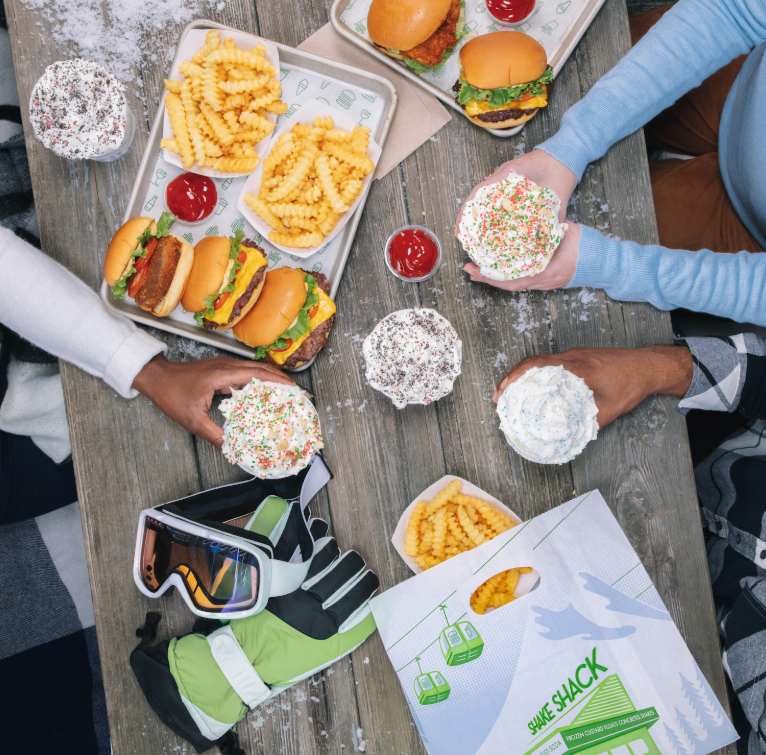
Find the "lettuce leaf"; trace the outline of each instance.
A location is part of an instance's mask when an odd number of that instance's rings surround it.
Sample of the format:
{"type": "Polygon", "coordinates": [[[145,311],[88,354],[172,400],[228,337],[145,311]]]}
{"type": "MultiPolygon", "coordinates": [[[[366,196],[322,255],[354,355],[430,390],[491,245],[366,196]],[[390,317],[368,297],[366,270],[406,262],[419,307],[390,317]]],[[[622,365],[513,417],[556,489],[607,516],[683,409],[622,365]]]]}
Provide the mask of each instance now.
{"type": "Polygon", "coordinates": [[[135,259],[139,257],[143,258],[146,257],[147,252],[143,245],[139,245],[131,254],[129,265],[119,280],[114,283],[113,290],[113,298],[116,300],[124,300],[126,295],[129,281],[132,275],[136,272],[134,264],[135,259]]]}
{"type": "Polygon", "coordinates": [[[195,320],[200,327],[204,327],[204,319],[213,317],[215,313],[214,303],[220,294],[227,292],[234,292],[236,287],[234,283],[237,273],[244,265],[237,260],[237,258],[241,250],[240,241],[244,238],[245,234],[243,230],[237,230],[234,236],[227,237],[230,244],[230,258],[234,263],[229,272],[226,285],[219,291],[205,298],[206,309],[193,315],[195,320]]]}
{"type": "Polygon", "coordinates": [[[314,277],[308,274],[304,274],[304,279],[307,285],[308,291],[306,300],[298,315],[294,324],[273,343],[267,347],[257,347],[253,359],[258,360],[264,359],[269,351],[284,349],[289,345],[287,339],[294,342],[309,332],[310,328],[310,322],[309,311],[319,303],[318,286],[314,277]]]}
{"type": "Polygon", "coordinates": [[[498,107],[520,99],[527,91],[532,98],[543,93],[543,86],[550,83],[553,78],[552,70],[549,65],[543,74],[535,81],[519,85],[487,90],[480,90],[473,87],[461,77],[461,88],[457,98],[460,105],[467,105],[471,100],[486,101],[493,107],[498,107]]]}

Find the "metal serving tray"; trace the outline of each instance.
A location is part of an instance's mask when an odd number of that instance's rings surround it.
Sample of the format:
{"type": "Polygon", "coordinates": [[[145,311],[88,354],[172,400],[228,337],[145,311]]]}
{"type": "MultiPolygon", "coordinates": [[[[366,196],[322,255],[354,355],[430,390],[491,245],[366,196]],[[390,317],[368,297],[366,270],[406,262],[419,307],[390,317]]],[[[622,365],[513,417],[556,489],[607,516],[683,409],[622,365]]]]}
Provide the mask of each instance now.
{"type": "MultiPolygon", "coordinates": [[[[387,79],[274,42],[279,51],[280,64],[300,68],[341,81],[382,98],[384,105],[382,114],[376,123],[368,122],[372,137],[382,148],[387,137],[397,102],[397,94],[392,84],[387,79]]],[[[247,357],[252,358],[254,351],[225,332],[207,331],[193,324],[157,317],[139,307],[132,301],[120,301],[113,299],[109,285],[104,280],[100,290],[101,298],[107,307],[137,322],[247,357]]],[[[142,214],[144,198],[152,180],[162,135],[165,106],[163,93],[163,104],[158,108],[135,182],[133,186],[123,220],[142,214]]],[[[331,297],[335,298],[367,196],[366,192],[359,207],[340,234],[340,246],[331,271],[321,271],[327,275],[331,288],[331,297]]],[[[239,31],[211,20],[199,19],[184,27],[180,40],[192,29],[217,29],[225,31],[239,31]]],[[[313,359],[294,372],[303,371],[313,363],[313,359]]],[[[175,59],[171,70],[177,65],[175,59]]],[[[306,258],[307,263],[314,258],[306,258]]]]}
{"type": "MultiPolygon", "coordinates": [[[[423,79],[405,66],[376,49],[372,44],[354,29],[348,26],[342,21],[341,16],[349,5],[356,0],[334,0],[330,13],[330,19],[333,26],[341,35],[380,61],[439,99],[447,105],[462,114],[462,109],[450,94],[423,79]]],[[[561,38],[549,60],[555,78],[606,0],[586,0],[585,7],[577,21],[561,38]]],[[[513,129],[484,129],[497,136],[508,137],[517,134],[524,128],[524,124],[513,129]]]]}

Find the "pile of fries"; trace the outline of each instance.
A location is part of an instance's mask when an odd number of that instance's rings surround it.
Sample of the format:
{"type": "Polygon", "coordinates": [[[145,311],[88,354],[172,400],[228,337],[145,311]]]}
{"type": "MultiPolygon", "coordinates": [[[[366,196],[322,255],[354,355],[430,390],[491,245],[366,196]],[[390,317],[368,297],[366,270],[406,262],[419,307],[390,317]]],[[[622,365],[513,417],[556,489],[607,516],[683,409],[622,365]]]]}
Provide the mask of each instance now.
{"type": "Polygon", "coordinates": [[[332,117],[317,117],[312,125],[298,124],[277,139],[263,165],[263,175],[258,196],[248,193],[242,200],[274,230],[268,236],[269,240],[286,247],[307,248],[319,245],[334,228],[364,190],[363,178],[374,171],[375,165],[367,156],[370,133],[369,127],[355,126],[352,132],[336,129],[332,117]]]}
{"type": "Polygon", "coordinates": [[[476,614],[484,615],[488,608],[494,609],[499,608],[516,599],[514,594],[521,574],[531,573],[532,569],[528,567],[520,567],[506,570],[493,576],[482,584],[472,595],[470,601],[471,607],[476,614]]]}
{"type": "MultiPolygon", "coordinates": [[[[412,557],[422,569],[426,570],[448,559],[472,549],[516,526],[517,522],[485,501],[460,493],[462,482],[456,478],[429,502],[419,501],[414,508],[407,526],[404,548],[406,554],[412,557]]],[[[480,586],[471,597],[471,607],[476,613],[484,614],[488,607],[497,608],[515,599],[514,594],[520,574],[532,572],[529,567],[507,570],[492,577],[480,586]]]]}
{"type": "Polygon", "coordinates": [[[265,58],[266,47],[261,44],[249,51],[238,49],[233,39],[227,37],[222,44],[219,32],[212,29],[206,36],[206,44],[188,61],[183,61],[178,68],[185,81],[164,80],[168,92],[165,102],[175,138],[161,140],[161,147],[181,155],[184,169],[190,169],[195,162],[201,167],[227,172],[245,173],[254,170],[259,161],[253,146],[271,134],[275,126],[268,118],[268,113],[283,114],[289,106],[280,100],[281,86],[276,70],[265,58]]]}

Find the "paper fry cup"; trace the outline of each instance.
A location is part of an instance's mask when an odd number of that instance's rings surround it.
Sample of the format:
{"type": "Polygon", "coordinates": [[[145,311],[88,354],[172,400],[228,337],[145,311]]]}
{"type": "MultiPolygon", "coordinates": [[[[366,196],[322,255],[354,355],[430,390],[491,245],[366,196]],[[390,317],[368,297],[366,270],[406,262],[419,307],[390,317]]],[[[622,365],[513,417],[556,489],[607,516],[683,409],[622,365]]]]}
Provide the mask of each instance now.
{"type": "Polygon", "coordinates": [[[422,500],[429,502],[453,480],[458,479],[462,484],[461,493],[484,501],[506,514],[519,524],[523,521],[511,510],[502,503],[467,480],[448,474],[433,484],[417,497],[407,508],[402,515],[398,523],[391,542],[401,557],[414,573],[419,574],[423,571],[415,561],[413,557],[407,555],[404,550],[405,537],[408,523],[413,510],[418,502],[422,500]]]}
{"type": "MultiPolygon", "coordinates": [[[[266,48],[265,59],[273,65],[279,76],[279,60],[278,49],[272,42],[247,33],[221,30],[221,38],[230,37],[236,42],[238,49],[249,51],[259,44],[263,44],[266,48]]],[[[181,41],[176,59],[179,63],[189,59],[204,46],[206,35],[211,29],[192,29],[181,41]]],[[[224,178],[245,176],[249,173],[241,173],[225,172],[201,167],[195,162],[188,172],[216,178],[224,178]]],[[[164,89],[161,100],[164,109],[163,138],[174,138],[173,132],[164,99],[168,92],[164,89]]],[[[261,161],[268,150],[271,138],[267,135],[262,141],[253,145],[256,154],[261,161]]],[[[181,156],[166,149],[164,152],[166,161],[183,169],[181,156]]],[[[168,78],[172,80],[183,81],[185,77],[179,73],[177,65],[175,65],[168,78]]],[[[278,116],[274,113],[268,113],[268,119],[275,124],[278,116]]]]}
{"type": "MultiPolygon", "coordinates": [[[[311,125],[316,117],[331,115],[335,128],[351,132],[356,124],[349,114],[343,113],[315,100],[310,100],[301,107],[290,120],[285,120],[272,135],[272,144],[284,133],[288,132],[297,124],[311,125]]],[[[255,196],[259,194],[263,170],[262,161],[254,172],[250,174],[244,186],[237,205],[238,209],[249,223],[265,238],[274,230],[243,201],[245,195],[251,193],[255,196]]],[[[304,258],[309,257],[334,239],[357,210],[368,190],[375,171],[363,178],[363,191],[330,234],[324,237],[320,245],[306,249],[299,249],[283,246],[270,240],[270,243],[278,249],[289,254],[304,258]]],[[[377,165],[382,151],[380,146],[370,137],[366,156],[377,165]]]]}

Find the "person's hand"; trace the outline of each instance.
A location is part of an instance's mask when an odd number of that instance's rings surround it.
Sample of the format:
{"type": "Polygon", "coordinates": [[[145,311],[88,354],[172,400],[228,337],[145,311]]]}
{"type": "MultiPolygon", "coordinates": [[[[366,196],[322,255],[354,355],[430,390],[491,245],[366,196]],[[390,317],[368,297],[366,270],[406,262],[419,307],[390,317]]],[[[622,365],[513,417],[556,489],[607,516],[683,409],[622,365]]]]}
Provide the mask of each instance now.
{"type": "Polygon", "coordinates": [[[145,365],[133,381],[133,387],[148,398],[167,416],[194,434],[220,449],[223,442],[223,429],[211,420],[208,413],[215,394],[230,394],[231,389],[241,389],[254,378],[291,385],[296,384],[275,366],[224,357],[190,362],[168,362],[163,355],[158,355],[145,365]]]}
{"type": "Polygon", "coordinates": [[[574,348],[557,354],[528,357],[519,362],[500,382],[492,398],[495,403],[507,387],[532,367],[561,366],[584,380],[586,384],[593,392],[598,411],[597,420],[601,429],[621,415],[632,410],[647,397],[656,393],[664,393],[682,397],[688,392],[693,376],[693,364],[690,350],[684,346],[666,346],[662,345],[639,349],[601,348],[596,347],[574,348]]]}
{"type": "Polygon", "coordinates": [[[454,235],[458,235],[459,225],[466,203],[474,197],[479,188],[496,183],[505,178],[514,171],[541,186],[547,187],[557,194],[561,201],[561,209],[559,213],[559,221],[564,222],[566,215],[566,209],[572,193],[578,182],[577,178],[571,170],[558,160],[542,150],[533,151],[503,164],[490,176],[475,186],[460,208],[455,224],[454,235]]]}
{"type": "Polygon", "coordinates": [[[497,281],[481,275],[479,266],[472,262],[467,263],[463,269],[469,274],[472,281],[487,284],[507,291],[550,290],[567,286],[573,278],[576,270],[579,251],[580,235],[580,226],[570,221],[569,226],[562,241],[554,252],[549,263],[544,270],[536,275],[528,276],[506,281],[497,281]]]}

